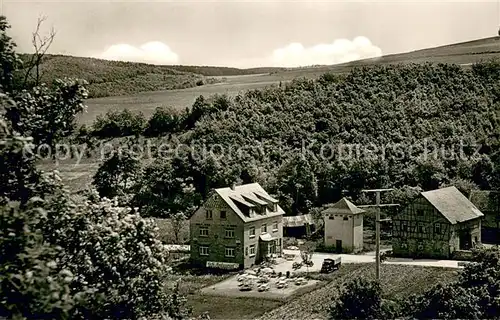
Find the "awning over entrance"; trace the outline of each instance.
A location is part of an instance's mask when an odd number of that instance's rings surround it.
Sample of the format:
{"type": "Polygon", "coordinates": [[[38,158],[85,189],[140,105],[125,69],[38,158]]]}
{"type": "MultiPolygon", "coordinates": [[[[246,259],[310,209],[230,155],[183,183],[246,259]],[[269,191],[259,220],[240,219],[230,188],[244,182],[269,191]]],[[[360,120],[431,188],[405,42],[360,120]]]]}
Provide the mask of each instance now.
{"type": "Polygon", "coordinates": [[[264,241],[265,242],[276,240],[278,239],[274,237],[273,237],[268,233],[264,233],[266,234],[261,234],[260,236],[260,240],[264,241]]]}

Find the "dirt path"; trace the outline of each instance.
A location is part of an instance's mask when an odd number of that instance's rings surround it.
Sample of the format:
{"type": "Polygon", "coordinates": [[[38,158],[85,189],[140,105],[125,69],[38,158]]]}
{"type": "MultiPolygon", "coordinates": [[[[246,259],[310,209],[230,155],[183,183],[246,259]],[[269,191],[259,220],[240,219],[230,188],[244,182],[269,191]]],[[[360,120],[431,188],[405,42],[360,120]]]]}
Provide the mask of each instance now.
{"type": "MultiPolygon", "coordinates": [[[[370,252],[368,253],[355,255],[353,254],[341,254],[319,253],[314,253],[312,258],[314,265],[307,270],[306,268],[301,268],[301,271],[315,272],[320,271],[323,260],[328,258],[333,259],[340,257],[342,263],[375,263],[375,252],[370,252]]],[[[389,258],[382,264],[408,265],[437,267],[454,268],[459,269],[464,267],[458,265],[460,261],[452,260],[419,259],[393,258],[389,258]]],[[[284,254],[292,254],[296,255],[296,259],[294,261],[300,261],[300,255],[298,250],[284,250],[284,254]]],[[[278,266],[279,267],[283,266],[283,268],[289,269],[293,261],[289,261],[278,266]]]]}

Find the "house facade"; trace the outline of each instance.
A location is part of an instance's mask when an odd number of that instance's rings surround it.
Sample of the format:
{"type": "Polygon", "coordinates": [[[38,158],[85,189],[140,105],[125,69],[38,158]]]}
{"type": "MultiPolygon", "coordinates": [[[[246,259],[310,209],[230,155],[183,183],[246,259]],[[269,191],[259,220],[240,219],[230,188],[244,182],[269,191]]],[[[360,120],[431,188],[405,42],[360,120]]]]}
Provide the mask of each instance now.
{"type": "Polygon", "coordinates": [[[451,258],[456,251],[469,250],[477,244],[481,243],[481,220],[483,213],[476,207],[454,186],[440,189],[424,192],[392,220],[392,248],[394,256],[418,258],[451,258]]]}
{"type": "Polygon", "coordinates": [[[282,254],[283,238],[283,217],[284,213],[277,200],[273,198],[257,183],[253,183],[227,188],[215,189],[201,207],[197,209],[190,219],[190,234],[191,262],[197,265],[208,267],[232,269],[248,268],[261,262],[268,256],[274,254],[278,255],[282,254]]]}
{"type": "Polygon", "coordinates": [[[363,249],[363,214],[365,211],[357,207],[347,199],[345,197],[323,211],[324,221],[324,242],[326,247],[334,247],[338,253],[343,252],[355,252],[363,249]]]}

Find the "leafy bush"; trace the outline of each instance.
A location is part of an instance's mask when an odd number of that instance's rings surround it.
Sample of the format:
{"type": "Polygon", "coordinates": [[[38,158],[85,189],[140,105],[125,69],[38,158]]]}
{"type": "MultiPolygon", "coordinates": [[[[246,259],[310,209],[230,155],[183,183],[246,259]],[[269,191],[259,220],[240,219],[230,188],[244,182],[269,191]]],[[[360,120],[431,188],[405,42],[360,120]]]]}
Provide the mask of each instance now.
{"type": "Polygon", "coordinates": [[[101,164],[93,178],[93,184],[100,196],[109,198],[120,197],[125,197],[129,194],[132,193],[137,184],[140,174],[141,167],[139,161],[131,156],[130,153],[123,153],[115,152],[101,164]]]}
{"type": "Polygon", "coordinates": [[[98,115],[93,124],[93,135],[102,138],[119,137],[135,135],[138,136],[143,132],[146,125],[146,120],[142,112],[134,113],[127,109],[123,110],[119,111],[112,110],[107,112],[104,116],[98,115]]]}
{"type": "Polygon", "coordinates": [[[171,133],[174,133],[181,129],[182,121],[182,114],[176,109],[171,107],[165,108],[156,108],[155,113],[149,118],[145,133],[146,136],[159,136],[171,133]]]}
{"type": "Polygon", "coordinates": [[[363,279],[357,279],[345,285],[347,286],[342,291],[337,301],[332,306],[330,312],[330,319],[377,319],[382,318],[382,309],[381,288],[379,283],[375,281],[370,281],[363,279]]]}

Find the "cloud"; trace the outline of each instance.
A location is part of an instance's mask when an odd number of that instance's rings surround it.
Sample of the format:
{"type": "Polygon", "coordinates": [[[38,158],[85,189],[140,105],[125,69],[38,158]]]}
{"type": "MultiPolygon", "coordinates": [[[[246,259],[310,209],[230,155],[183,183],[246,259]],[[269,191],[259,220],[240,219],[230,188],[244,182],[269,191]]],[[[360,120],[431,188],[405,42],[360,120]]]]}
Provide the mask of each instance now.
{"type": "Polygon", "coordinates": [[[273,66],[280,67],[294,67],[316,65],[328,65],[348,62],[361,59],[377,57],[382,56],[382,50],[378,47],[372,44],[370,40],[365,37],[360,36],[352,40],[344,39],[338,39],[330,44],[320,44],[307,48],[300,43],[292,43],[282,48],[274,50],[271,59],[273,66]]]}
{"type": "Polygon", "coordinates": [[[154,64],[177,64],[179,60],[178,55],[170,49],[170,47],[161,42],[156,41],[150,42],[144,44],[139,47],[135,47],[128,44],[114,44],[96,58],[111,60],[125,61],[140,62],[154,64]]]}

